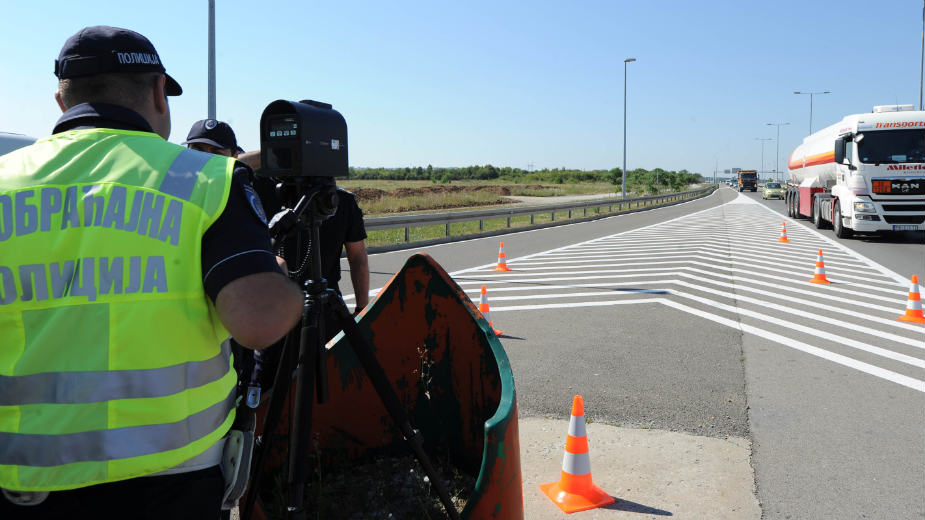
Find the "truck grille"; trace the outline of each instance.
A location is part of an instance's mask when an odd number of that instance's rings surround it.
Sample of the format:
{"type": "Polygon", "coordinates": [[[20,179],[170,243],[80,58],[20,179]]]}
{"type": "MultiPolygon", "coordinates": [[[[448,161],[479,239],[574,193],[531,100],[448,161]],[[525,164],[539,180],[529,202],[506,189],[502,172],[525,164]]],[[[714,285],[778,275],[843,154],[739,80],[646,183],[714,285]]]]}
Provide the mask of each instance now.
{"type": "Polygon", "coordinates": [[[925,216],[917,215],[884,215],[884,219],[887,223],[892,224],[919,224],[925,221],[925,216]]]}
{"type": "Polygon", "coordinates": [[[925,212],[925,204],[883,204],[884,211],[899,212],[905,212],[918,211],[925,212]]]}
{"type": "Polygon", "coordinates": [[[872,179],[872,192],[876,194],[897,195],[918,195],[925,194],[925,183],[917,179],[872,179]]]}

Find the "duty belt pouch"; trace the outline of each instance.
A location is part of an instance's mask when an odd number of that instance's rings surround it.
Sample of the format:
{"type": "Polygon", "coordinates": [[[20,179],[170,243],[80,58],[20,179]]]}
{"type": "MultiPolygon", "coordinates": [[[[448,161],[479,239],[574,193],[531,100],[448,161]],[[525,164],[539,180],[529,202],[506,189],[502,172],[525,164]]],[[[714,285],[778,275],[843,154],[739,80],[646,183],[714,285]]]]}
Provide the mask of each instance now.
{"type": "Polygon", "coordinates": [[[244,493],[247,485],[254,442],[254,431],[233,430],[229,431],[224,447],[222,459],[222,470],[225,482],[225,488],[222,505],[222,510],[230,510],[237,506],[239,500],[244,493]]]}

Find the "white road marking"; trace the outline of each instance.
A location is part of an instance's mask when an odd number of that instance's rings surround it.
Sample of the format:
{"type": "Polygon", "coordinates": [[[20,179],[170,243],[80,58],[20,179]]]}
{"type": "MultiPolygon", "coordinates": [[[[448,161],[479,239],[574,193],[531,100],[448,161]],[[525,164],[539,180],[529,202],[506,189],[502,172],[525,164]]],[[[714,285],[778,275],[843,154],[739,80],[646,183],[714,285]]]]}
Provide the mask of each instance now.
{"type": "MultiPolygon", "coordinates": [[[[650,225],[619,233],[611,236],[618,236],[623,234],[636,232],[694,216],[715,209],[710,208],[702,210],[686,215],[674,218],[664,222],[650,225]]],[[[565,246],[547,251],[521,257],[521,259],[526,259],[536,255],[544,254],[569,248],[596,242],[603,238],[597,238],[580,243],[565,246]]],[[[453,277],[462,274],[487,268],[494,268],[498,262],[495,262],[479,266],[456,271],[449,273],[453,277]]],[[[688,201],[671,207],[676,207],[681,205],[690,203],[695,201],[688,201]]],[[[619,218],[626,215],[619,215],[606,218],[619,218]]],[[[668,208],[655,208],[649,211],[655,211],[668,208]]]]}
{"type": "MultiPolygon", "coordinates": [[[[634,300],[595,302],[582,302],[571,305],[571,307],[595,307],[649,303],[662,304],[709,320],[741,331],[749,333],[806,353],[910,388],[925,393],[925,381],[920,380],[866,363],[765,330],[684,305],[668,299],[640,299],[634,300]]],[[[508,307],[504,310],[514,310],[521,311],[559,308],[559,305],[526,305],[508,307]]],[[[496,313],[496,308],[491,310],[496,313]]]]}
{"type": "Polygon", "coordinates": [[[750,325],[738,323],[703,311],[686,306],[670,300],[660,300],[659,303],[700,316],[706,319],[756,335],[783,345],[839,364],[907,387],[925,393],[925,381],[916,379],[838,354],[765,330],[750,325]]]}
{"type": "Polygon", "coordinates": [[[894,350],[925,350],[925,341],[919,340],[923,327],[894,320],[905,310],[908,280],[812,229],[802,226],[741,194],[735,201],[659,223],[520,257],[508,248],[508,265],[515,271],[502,273],[492,271],[495,262],[450,273],[462,288],[488,285],[492,313],[549,309],[569,309],[657,303],[925,393],[925,382],[788,336],[798,334],[877,356],[887,361],[925,369],[925,359],[894,350]],[[810,284],[818,249],[824,249],[827,275],[834,285],[822,286],[810,284]],[[764,328],[721,315],[715,311],[766,323],[764,328]],[[778,243],[781,222],[786,222],[790,244],[778,243]],[[875,339],[870,341],[857,340],[859,334],[875,339]],[[549,303],[512,304],[545,301],[549,303]],[[681,287],[700,293],[681,291],[681,287]]]}
{"type": "Polygon", "coordinates": [[[925,359],[893,350],[901,346],[925,351],[925,343],[917,338],[923,329],[884,316],[899,316],[904,308],[907,282],[893,272],[808,228],[788,225],[789,244],[778,243],[779,223],[792,220],[765,216],[757,207],[767,208],[742,195],[731,203],[649,226],[521,257],[509,257],[507,264],[515,271],[503,273],[488,271],[494,264],[453,272],[456,282],[463,287],[491,285],[492,311],[501,312],[659,303],[925,393],[925,382],[791,337],[789,333],[806,335],[916,368],[925,368],[925,359]],[[823,245],[827,274],[833,286],[810,285],[819,246],[823,245]],[[719,315],[716,311],[766,323],[778,330],[770,330],[719,315]],[[552,300],[518,306],[512,302],[552,300]],[[858,333],[875,340],[859,341],[858,333]],[[683,286],[701,294],[679,290],[683,286]],[[697,305],[679,303],[679,298],[697,305]],[[886,343],[896,343],[892,350],[886,343]]]}
{"type": "MultiPolygon", "coordinates": [[[[879,271],[899,284],[908,284],[909,279],[904,277],[845,246],[813,229],[804,228],[805,231],[815,234],[817,238],[829,243],[845,253],[866,264],[873,269],[879,271]]],[[[745,198],[749,200],[754,204],[772,214],[776,217],[780,217],[780,215],[763,205],[744,197],[740,194],[740,198],[745,198]]],[[[795,220],[788,217],[786,220],[793,223],[795,227],[803,228],[803,226],[798,225],[795,220]]]]}
{"type": "MultiPolygon", "coordinates": [[[[581,276],[559,276],[543,277],[535,273],[499,273],[491,272],[479,273],[479,277],[472,277],[456,278],[459,285],[482,283],[526,283],[530,282],[545,283],[552,281],[567,281],[611,278],[613,273],[650,273],[651,277],[671,271],[663,268],[636,268],[634,269],[614,269],[578,271],[573,274],[581,276]],[[599,276],[605,274],[609,276],[599,276]]],[[[715,269],[722,269],[733,274],[727,275],[740,283],[772,287],[777,289],[800,294],[816,296],[823,294],[834,292],[872,299],[880,299],[871,295],[843,288],[827,286],[824,288],[804,289],[780,285],[780,281],[775,282],[768,282],[740,276],[743,272],[757,276],[761,274],[751,271],[719,268],[715,266],[701,262],[666,262],[670,264],[690,264],[715,269]]],[[[893,312],[893,307],[878,305],[850,298],[843,298],[827,294],[826,299],[831,302],[836,302],[888,312],[893,312]]],[[[682,265],[673,269],[718,276],[713,272],[682,265]]],[[[811,272],[804,279],[792,281],[807,284],[812,277],[811,272]]],[[[892,302],[896,301],[884,298],[883,301],[892,302]]]]}
{"type": "MultiPolygon", "coordinates": [[[[854,321],[840,320],[808,311],[804,311],[775,303],[734,293],[721,291],[675,279],[652,281],[634,281],[632,285],[677,285],[731,299],[756,305],[788,314],[796,315],[796,319],[808,319],[851,330],[914,347],[925,349],[925,342],[878,329],[862,325],[854,321]]],[[[569,298],[586,296],[603,297],[612,297],[635,293],[666,294],[682,295],[686,294],[674,289],[666,288],[649,290],[637,289],[630,289],[623,291],[606,291],[517,296],[491,296],[491,302],[536,299],[569,298]]],[[[890,321],[859,313],[839,312],[870,321],[877,321],[885,325],[921,333],[921,328],[895,320],[890,321]]],[[[724,307],[722,303],[712,300],[703,299],[698,301],[717,307],[724,307]]],[[[741,286],[714,282],[701,278],[697,279],[741,290],[741,286]]],[[[812,306],[812,301],[789,298],[790,301],[812,306]]],[[[792,324],[795,329],[803,327],[792,320],[788,322],[776,322],[782,325],[792,324]]],[[[492,312],[505,312],[509,308],[496,306],[492,308],[492,312]]],[[[604,285],[622,286],[626,283],[614,283],[588,286],[594,288],[604,285]]],[[[506,290],[536,290],[541,288],[535,287],[525,287],[506,290]]],[[[573,304],[563,301],[559,308],[568,308],[573,304]]],[[[770,296],[776,296],[769,291],[755,291],[770,296]]],[[[491,293],[502,292],[506,289],[493,289],[491,293]]],[[[472,292],[473,299],[478,299],[479,293],[472,292]]],[[[562,286],[542,288],[545,289],[561,289],[562,286]]],[[[806,329],[807,334],[818,329],[806,329]]],[[[819,331],[820,336],[826,333],[819,331]]]]}

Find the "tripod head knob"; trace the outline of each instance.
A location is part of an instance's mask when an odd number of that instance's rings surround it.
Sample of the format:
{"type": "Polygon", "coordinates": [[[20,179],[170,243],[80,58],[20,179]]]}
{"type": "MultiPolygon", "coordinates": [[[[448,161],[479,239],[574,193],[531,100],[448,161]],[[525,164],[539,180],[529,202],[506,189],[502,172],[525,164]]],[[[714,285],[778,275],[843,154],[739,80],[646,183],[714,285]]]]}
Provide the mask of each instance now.
{"type": "Polygon", "coordinates": [[[339,197],[337,193],[336,185],[332,183],[319,185],[318,184],[317,191],[313,196],[311,207],[313,214],[318,220],[323,220],[333,216],[337,209],[339,201],[339,197]]]}

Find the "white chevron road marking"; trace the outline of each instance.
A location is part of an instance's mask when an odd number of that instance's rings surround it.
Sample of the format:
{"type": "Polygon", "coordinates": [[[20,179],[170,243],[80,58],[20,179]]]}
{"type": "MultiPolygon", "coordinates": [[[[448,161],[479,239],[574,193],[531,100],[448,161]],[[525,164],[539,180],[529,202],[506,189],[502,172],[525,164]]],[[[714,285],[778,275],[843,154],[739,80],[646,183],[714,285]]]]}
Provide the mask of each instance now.
{"type": "Polygon", "coordinates": [[[494,263],[451,273],[460,287],[490,286],[493,313],[550,309],[567,309],[658,303],[897,384],[925,393],[925,381],[830,350],[829,344],[867,354],[918,369],[925,368],[925,356],[913,351],[925,350],[921,326],[895,321],[905,307],[907,279],[804,226],[788,226],[789,244],[777,242],[781,222],[793,222],[741,195],[733,202],[657,224],[517,258],[511,251],[507,262],[514,272],[493,273],[494,263]],[[824,247],[827,275],[834,285],[820,286],[807,283],[814,270],[817,251],[824,247]],[[811,343],[793,336],[816,338],[811,343]]]}

